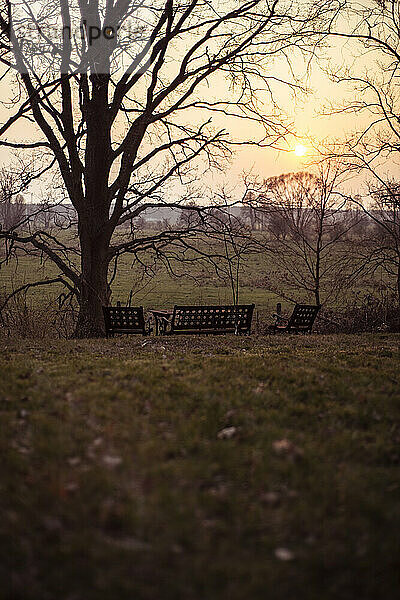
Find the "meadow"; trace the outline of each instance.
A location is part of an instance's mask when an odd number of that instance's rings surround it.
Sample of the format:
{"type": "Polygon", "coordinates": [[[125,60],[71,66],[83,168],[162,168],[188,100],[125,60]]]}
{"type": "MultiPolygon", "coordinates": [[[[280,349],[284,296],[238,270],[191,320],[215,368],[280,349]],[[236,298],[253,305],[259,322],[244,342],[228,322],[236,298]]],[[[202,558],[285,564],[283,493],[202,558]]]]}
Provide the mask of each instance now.
{"type": "MultiPolygon", "coordinates": [[[[174,248],[170,255],[170,260],[154,260],[154,256],[149,253],[139,253],[140,262],[128,254],[121,256],[111,287],[111,305],[119,302],[123,305],[143,306],[146,311],[153,309],[172,309],[175,304],[233,304],[231,282],[227,276],[224,260],[218,262],[220,269],[218,273],[210,261],[196,260],[193,252],[185,255],[186,262],[179,248],[174,248]]],[[[298,286],[290,286],[271,255],[265,252],[253,252],[241,258],[239,281],[239,303],[247,304],[254,303],[256,307],[253,328],[257,333],[263,333],[272,321],[271,317],[277,302],[281,302],[285,314],[290,314],[295,302],[315,303],[313,293],[298,286]]],[[[322,299],[329,298],[324,311],[342,311],[346,307],[360,306],[368,295],[375,297],[379,302],[387,292],[389,280],[383,269],[378,268],[372,272],[363,273],[338,293],[330,295],[332,290],[331,282],[327,280],[321,282],[322,299]]],[[[31,256],[19,251],[17,257],[2,265],[0,271],[0,298],[21,286],[34,281],[55,278],[61,273],[52,262],[39,255],[31,256]]],[[[56,305],[55,300],[64,289],[58,285],[30,288],[24,296],[24,302],[32,310],[51,311],[56,305]]],[[[64,233],[63,242],[72,246],[76,242],[64,233]]],[[[354,241],[349,241],[346,257],[354,250],[354,241]]],[[[195,241],[203,252],[209,250],[204,242],[195,241]]],[[[78,257],[70,253],[69,258],[72,264],[78,263],[78,257]]],[[[223,255],[224,249],[222,245],[215,245],[216,251],[223,255]]],[[[110,278],[114,268],[110,265],[110,278]]],[[[353,264],[358,264],[355,256],[353,264]]],[[[332,321],[338,323],[338,317],[332,321]]]]}
{"type": "MultiPolygon", "coordinates": [[[[183,263],[175,258],[170,261],[171,271],[166,264],[160,261],[154,266],[152,257],[141,254],[140,259],[149,267],[148,276],[144,272],[143,267],[128,254],[119,258],[117,274],[112,284],[112,302],[120,301],[123,305],[128,302],[131,289],[134,294],[132,300],[133,304],[151,308],[171,307],[175,303],[187,304],[194,303],[232,303],[230,283],[217,275],[213,266],[208,263],[199,261],[183,263]]],[[[0,272],[0,290],[7,292],[29,282],[42,279],[56,277],[60,272],[54,264],[40,256],[31,256],[18,252],[18,260],[11,260],[8,264],[2,265],[0,272]]],[[[275,295],[262,287],[261,280],[266,271],[273,267],[269,262],[267,257],[260,254],[255,254],[246,258],[241,267],[240,288],[240,302],[254,302],[261,307],[270,307],[275,295]]],[[[27,296],[36,305],[40,305],[44,299],[54,297],[61,288],[33,288],[27,296]]],[[[71,253],[69,257],[73,263],[78,261],[71,253]]],[[[221,246],[218,251],[224,252],[221,246]]],[[[66,244],[68,239],[62,238],[66,244]]]]}
{"type": "Polygon", "coordinates": [[[260,598],[310,600],[394,599],[398,597],[400,534],[400,397],[399,388],[400,344],[396,334],[353,336],[292,336],[129,338],[90,341],[1,339],[0,374],[1,523],[0,566],[3,599],[122,600],[260,598]]]}

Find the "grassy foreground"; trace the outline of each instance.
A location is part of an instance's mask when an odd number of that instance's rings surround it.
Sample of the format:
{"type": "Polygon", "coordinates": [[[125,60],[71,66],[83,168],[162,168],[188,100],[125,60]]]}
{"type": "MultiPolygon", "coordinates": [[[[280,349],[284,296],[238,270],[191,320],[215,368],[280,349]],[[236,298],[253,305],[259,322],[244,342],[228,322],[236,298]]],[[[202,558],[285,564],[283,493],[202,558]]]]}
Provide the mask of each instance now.
{"type": "Polygon", "coordinates": [[[112,340],[35,342],[3,339],[0,361],[1,548],[0,553],[1,599],[82,600],[257,599],[358,600],[398,598],[400,565],[400,337],[382,334],[373,336],[316,336],[296,337],[122,338],[112,340]]]}

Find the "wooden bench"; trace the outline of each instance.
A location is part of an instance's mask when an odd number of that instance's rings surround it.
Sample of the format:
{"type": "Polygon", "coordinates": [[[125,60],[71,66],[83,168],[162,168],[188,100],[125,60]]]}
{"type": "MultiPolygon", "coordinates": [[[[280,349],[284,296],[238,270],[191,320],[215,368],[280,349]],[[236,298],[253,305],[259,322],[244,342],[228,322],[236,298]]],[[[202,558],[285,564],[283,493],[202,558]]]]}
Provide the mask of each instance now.
{"type": "Polygon", "coordinates": [[[139,334],[146,335],[150,332],[146,331],[143,307],[131,307],[109,306],[107,307],[103,307],[103,312],[107,338],[116,334],[139,334]]]}
{"type": "Polygon", "coordinates": [[[167,334],[223,334],[229,333],[240,334],[250,334],[252,317],[255,304],[247,305],[201,306],[175,306],[171,318],[167,318],[163,331],[167,334]]]}
{"type": "Polygon", "coordinates": [[[320,306],[316,305],[296,304],[292,314],[285,324],[285,320],[281,315],[279,309],[275,315],[276,321],[274,325],[270,326],[270,329],[275,333],[279,332],[296,333],[311,333],[315,319],[320,309],[320,306]]]}

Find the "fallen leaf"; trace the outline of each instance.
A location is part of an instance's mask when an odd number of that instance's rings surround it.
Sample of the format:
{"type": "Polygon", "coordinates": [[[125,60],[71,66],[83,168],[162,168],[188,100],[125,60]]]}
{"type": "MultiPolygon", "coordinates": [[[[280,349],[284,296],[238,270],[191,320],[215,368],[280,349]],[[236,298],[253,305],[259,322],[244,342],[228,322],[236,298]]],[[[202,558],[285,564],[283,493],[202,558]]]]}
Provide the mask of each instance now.
{"type": "Polygon", "coordinates": [[[290,550],[286,548],[282,547],[280,547],[275,549],[275,557],[279,560],[287,562],[292,560],[295,558],[294,553],[290,550]]]}
{"type": "Polygon", "coordinates": [[[221,483],[215,486],[214,486],[209,489],[209,494],[217,498],[224,498],[227,496],[228,490],[226,484],[221,483]]]}
{"type": "Polygon", "coordinates": [[[303,450],[295,445],[294,443],[287,439],[276,440],[272,445],[273,449],[277,455],[282,456],[286,456],[293,459],[300,458],[303,454],[303,450]]]}
{"type": "Polygon", "coordinates": [[[50,516],[46,516],[41,519],[46,530],[50,532],[56,532],[61,530],[62,526],[61,522],[58,518],[50,516]]]}
{"type": "Polygon", "coordinates": [[[265,387],[265,383],[261,383],[263,382],[259,383],[257,387],[254,389],[254,393],[256,394],[260,394],[264,391],[265,387]]]}
{"type": "Polygon", "coordinates": [[[237,428],[232,426],[224,428],[218,432],[217,437],[219,439],[230,439],[235,436],[237,432],[237,428]]]}
{"type": "Polygon", "coordinates": [[[75,482],[68,482],[64,487],[65,491],[69,493],[72,493],[78,490],[79,485],[75,482]]]}
{"type": "Polygon", "coordinates": [[[295,490],[288,490],[287,493],[288,498],[295,499],[299,497],[299,493],[295,490]]]}
{"type": "Polygon", "coordinates": [[[262,494],[260,499],[263,503],[267,504],[272,507],[278,506],[280,504],[281,498],[280,494],[276,493],[278,492],[267,492],[262,494]]]}
{"type": "Polygon", "coordinates": [[[229,409],[224,416],[224,419],[229,422],[234,416],[236,412],[235,409],[229,409]]]}
{"type": "Polygon", "coordinates": [[[103,463],[107,466],[111,468],[115,467],[121,464],[123,460],[118,456],[106,455],[104,456],[103,457],[103,463]]]}

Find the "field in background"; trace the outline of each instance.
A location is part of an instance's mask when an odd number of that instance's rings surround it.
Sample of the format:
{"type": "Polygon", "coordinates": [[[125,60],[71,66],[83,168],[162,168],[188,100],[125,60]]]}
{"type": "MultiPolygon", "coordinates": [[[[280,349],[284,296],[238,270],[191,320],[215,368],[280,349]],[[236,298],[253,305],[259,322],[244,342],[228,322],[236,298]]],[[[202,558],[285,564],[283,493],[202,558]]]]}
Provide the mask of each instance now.
{"type": "MultiPolygon", "coordinates": [[[[133,265],[133,258],[125,254],[119,261],[117,274],[112,286],[112,303],[119,301],[124,305],[128,302],[131,290],[133,291],[132,305],[142,305],[146,308],[172,308],[174,304],[211,304],[232,303],[232,293],[229,281],[224,281],[217,276],[213,267],[200,262],[182,265],[175,261],[170,261],[176,276],[170,273],[165,265],[158,263],[154,275],[148,279],[142,279],[143,275],[142,269],[137,263],[133,265]]],[[[292,304],[268,289],[267,278],[275,285],[274,273],[276,269],[272,258],[264,254],[253,254],[241,263],[239,303],[255,303],[258,311],[271,313],[278,301],[282,302],[284,310],[291,310],[292,304]]],[[[3,265],[0,270],[0,292],[4,293],[34,280],[56,277],[60,271],[49,261],[42,262],[39,258],[34,258],[21,254],[18,258],[18,262],[12,261],[7,265],[3,265]]],[[[35,307],[49,302],[59,294],[62,288],[55,286],[34,288],[28,292],[27,299],[35,307]]],[[[378,269],[376,274],[367,279],[361,277],[353,287],[344,292],[349,299],[356,292],[368,293],[380,282],[385,280],[378,269]]],[[[300,290],[291,292],[282,284],[283,294],[287,293],[296,301],[313,303],[313,295],[300,290]]]]}
{"type": "MultiPolygon", "coordinates": [[[[144,306],[145,310],[160,308],[171,308],[176,304],[232,304],[232,294],[230,283],[217,276],[214,269],[211,265],[198,262],[193,263],[189,266],[180,264],[176,261],[172,261],[174,275],[170,273],[165,265],[158,263],[153,276],[143,279],[143,271],[139,265],[132,265],[132,257],[124,256],[119,259],[117,275],[112,286],[112,304],[120,301],[123,306],[128,303],[131,291],[133,289],[132,305],[144,306]]],[[[254,322],[256,328],[259,320],[263,322],[270,317],[278,301],[282,302],[284,309],[291,311],[291,304],[265,288],[264,284],[265,274],[273,268],[266,256],[255,255],[248,258],[243,264],[240,281],[239,303],[256,303],[254,322]]],[[[21,255],[18,260],[2,266],[0,270],[0,293],[6,294],[20,286],[38,279],[57,277],[60,271],[49,261],[41,263],[40,259],[21,255]]],[[[26,297],[27,303],[33,310],[56,307],[55,299],[62,290],[61,286],[54,285],[29,289],[26,297]]]]}
{"type": "Polygon", "coordinates": [[[400,352],[398,335],[353,336],[178,338],[119,338],[99,341],[34,341],[3,338],[0,360],[0,450],[2,458],[0,572],[3,598],[98,600],[177,600],[235,600],[272,598],[276,600],[397,600],[400,540],[400,487],[398,473],[400,458],[400,352]]]}

